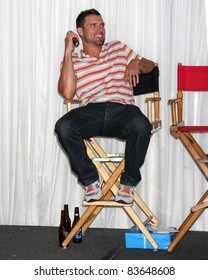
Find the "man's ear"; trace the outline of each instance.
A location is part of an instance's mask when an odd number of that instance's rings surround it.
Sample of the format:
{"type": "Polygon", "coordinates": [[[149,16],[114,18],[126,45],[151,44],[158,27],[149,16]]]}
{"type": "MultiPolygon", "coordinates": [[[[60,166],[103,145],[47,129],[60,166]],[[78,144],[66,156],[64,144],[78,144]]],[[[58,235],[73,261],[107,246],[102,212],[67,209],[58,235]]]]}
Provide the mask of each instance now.
{"type": "Polygon", "coordinates": [[[78,27],[77,30],[78,35],[81,37],[82,37],[83,33],[83,29],[80,27],[78,27]]]}

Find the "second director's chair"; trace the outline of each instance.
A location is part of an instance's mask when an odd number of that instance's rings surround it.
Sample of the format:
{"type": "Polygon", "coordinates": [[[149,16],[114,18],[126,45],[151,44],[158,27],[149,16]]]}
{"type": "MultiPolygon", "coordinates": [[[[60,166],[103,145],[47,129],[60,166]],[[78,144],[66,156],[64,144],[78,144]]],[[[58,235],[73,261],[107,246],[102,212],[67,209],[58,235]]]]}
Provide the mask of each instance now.
{"type": "MultiPolygon", "coordinates": [[[[206,92],[208,95],[208,66],[185,66],[180,63],[179,62],[177,72],[178,76],[177,87],[177,98],[169,100],[168,103],[171,107],[172,119],[172,124],[170,128],[170,132],[173,137],[180,140],[203,175],[208,181],[208,155],[204,151],[201,146],[197,141],[196,135],[200,133],[208,133],[208,126],[202,126],[198,125],[190,126],[186,126],[184,120],[183,104],[184,102],[184,92],[191,99],[189,92],[206,92]]],[[[208,206],[208,192],[207,190],[195,206],[191,208],[191,212],[190,213],[179,228],[175,238],[172,242],[168,248],[168,252],[172,252],[175,247],[203,212],[208,206]]]]}
{"type": "MultiPolygon", "coordinates": [[[[103,197],[98,201],[88,203],[84,200],[82,205],[88,206],[86,210],[63,242],[64,247],[68,245],[68,244],[79,229],[82,228],[83,234],[105,206],[112,207],[122,207],[129,216],[135,225],[137,225],[148,240],[152,245],[155,250],[159,247],[145,226],[149,221],[153,224],[159,224],[158,220],[148,207],[135,191],[134,194],[134,201],[146,216],[146,219],[143,223],[132,207],[132,204],[124,204],[116,202],[111,198],[117,193],[119,182],[119,178],[124,170],[125,162],[123,155],[117,154],[106,154],[106,153],[94,138],[85,140],[88,155],[93,161],[104,182],[104,185],[102,189],[103,193],[103,197]]],[[[144,74],[140,74],[140,82],[134,89],[134,94],[137,95],[150,93],[154,96],[146,98],[147,108],[147,114],[149,119],[153,126],[152,134],[161,129],[160,110],[160,104],[159,81],[159,71],[157,63],[154,68],[150,73],[144,74]]],[[[71,104],[80,102],[77,100],[65,100],[64,103],[67,104],[67,111],[71,110],[71,104]]]]}

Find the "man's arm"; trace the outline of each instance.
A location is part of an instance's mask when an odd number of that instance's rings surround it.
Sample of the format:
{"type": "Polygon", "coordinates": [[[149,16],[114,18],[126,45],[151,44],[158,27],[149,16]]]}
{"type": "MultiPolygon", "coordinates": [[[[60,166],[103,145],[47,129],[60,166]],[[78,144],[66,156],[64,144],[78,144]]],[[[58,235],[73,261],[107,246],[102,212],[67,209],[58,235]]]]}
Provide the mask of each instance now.
{"type": "Polygon", "coordinates": [[[65,50],[64,57],[62,65],[59,79],[58,84],[58,91],[64,98],[69,99],[73,99],[74,96],[76,92],[76,89],[77,79],[74,71],[72,59],[72,52],[74,51],[74,47],[72,39],[75,35],[71,32],[69,32],[66,37],[65,40],[65,50]]]}
{"type": "Polygon", "coordinates": [[[155,65],[153,61],[147,59],[142,57],[141,59],[135,59],[131,60],[129,64],[127,66],[124,77],[124,81],[130,84],[131,88],[133,86],[136,86],[137,83],[139,83],[139,74],[142,73],[148,73],[152,71],[155,65]]]}

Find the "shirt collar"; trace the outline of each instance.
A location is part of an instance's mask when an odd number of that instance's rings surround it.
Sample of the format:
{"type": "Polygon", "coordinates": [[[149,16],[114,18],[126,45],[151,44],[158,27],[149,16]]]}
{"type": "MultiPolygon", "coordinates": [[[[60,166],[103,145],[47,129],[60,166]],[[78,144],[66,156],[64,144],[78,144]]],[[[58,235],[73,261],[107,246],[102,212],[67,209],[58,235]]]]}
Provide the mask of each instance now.
{"type": "MultiPolygon", "coordinates": [[[[82,49],[81,49],[79,53],[79,57],[82,58],[86,58],[94,60],[96,59],[97,61],[97,58],[93,57],[89,56],[91,55],[86,55],[82,49]]],[[[100,54],[101,53],[109,49],[110,46],[109,43],[105,43],[102,47],[101,50],[100,54]]]]}

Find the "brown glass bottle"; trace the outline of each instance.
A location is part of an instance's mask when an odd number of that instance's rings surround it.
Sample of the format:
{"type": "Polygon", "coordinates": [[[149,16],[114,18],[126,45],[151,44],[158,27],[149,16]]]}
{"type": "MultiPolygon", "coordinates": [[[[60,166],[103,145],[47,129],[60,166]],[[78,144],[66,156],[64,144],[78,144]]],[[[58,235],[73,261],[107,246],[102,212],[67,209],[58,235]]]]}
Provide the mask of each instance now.
{"type": "Polygon", "coordinates": [[[65,213],[63,209],[61,212],[61,219],[60,224],[58,229],[59,239],[59,246],[64,248],[62,244],[68,234],[65,227],[65,213]]]}
{"type": "Polygon", "coordinates": [[[64,207],[64,214],[65,218],[64,216],[65,222],[65,228],[68,234],[69,234],[69,233],[71,230],[71,220],[69,216],[68,204],[65,204],[64,207]]]}
{"type": "MultiPolygon", "coordinates": [[[[73,242],[76,243],[81,243],[82,241],[82,229],[80,228],[77,232],[73,238],[73,242]]],[[[78,221],[80,217],[79,214],[79,207],[75,207],[74,211],[74,215],[73,228],[78,221]]]]}

